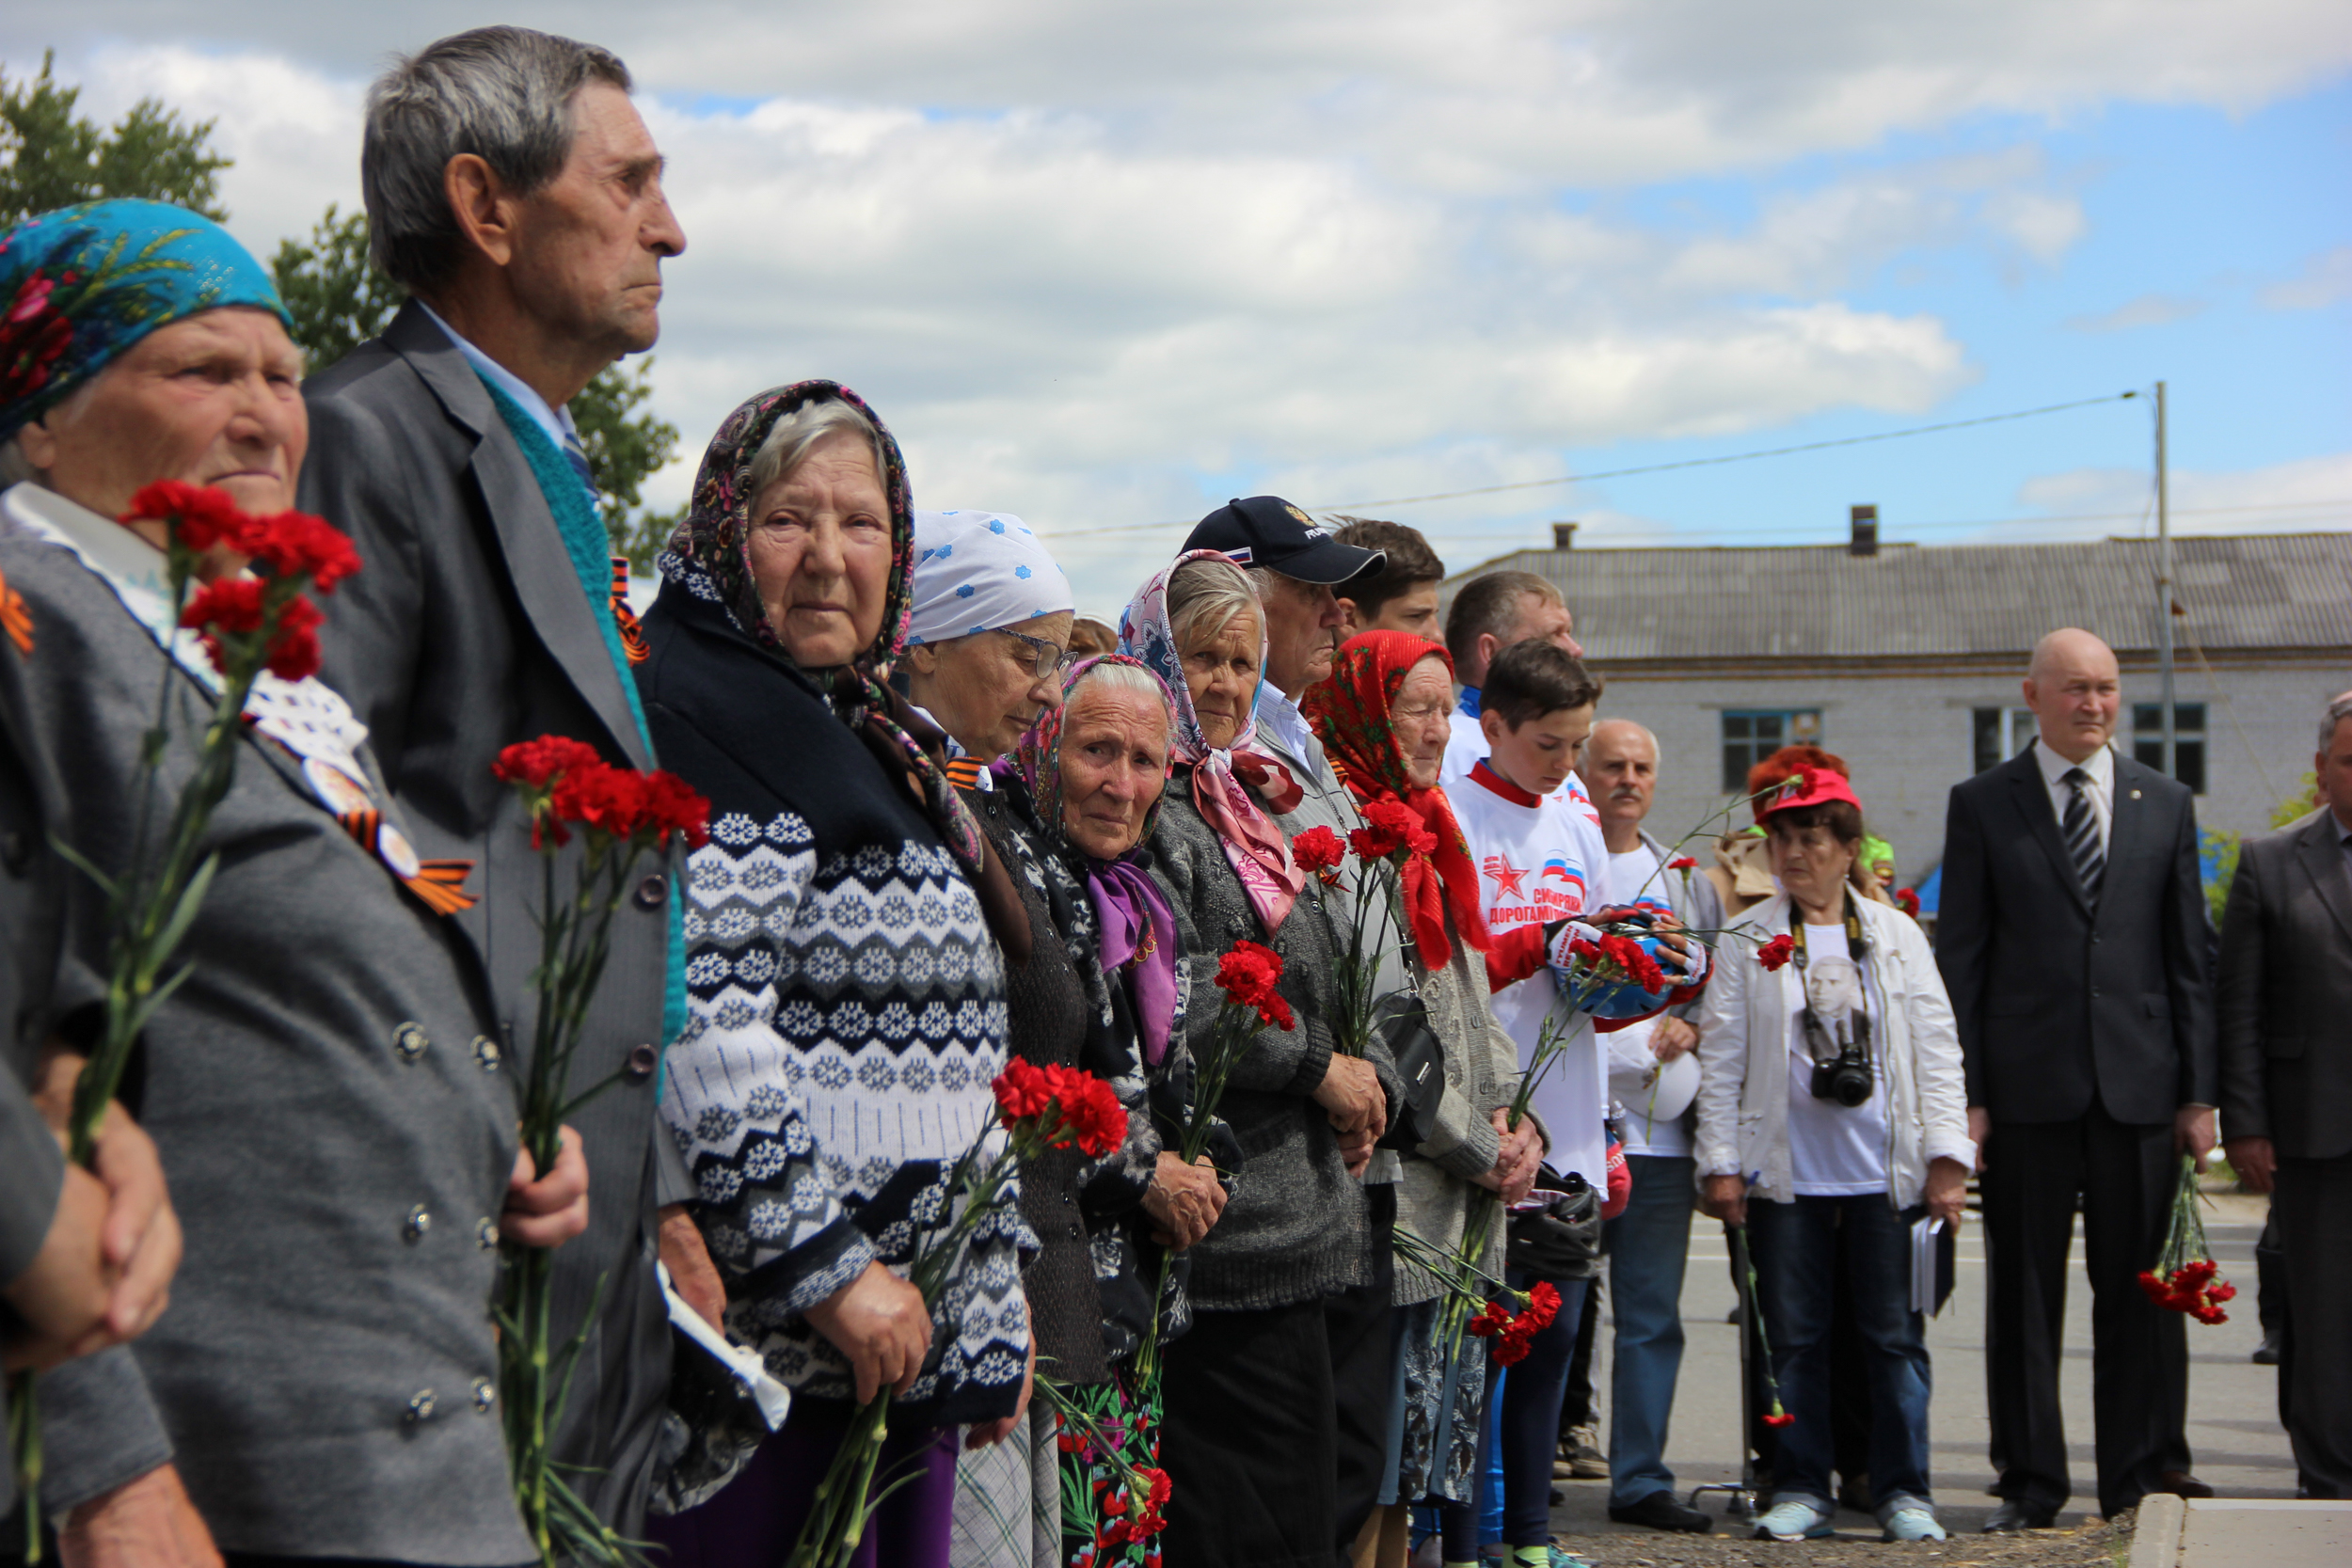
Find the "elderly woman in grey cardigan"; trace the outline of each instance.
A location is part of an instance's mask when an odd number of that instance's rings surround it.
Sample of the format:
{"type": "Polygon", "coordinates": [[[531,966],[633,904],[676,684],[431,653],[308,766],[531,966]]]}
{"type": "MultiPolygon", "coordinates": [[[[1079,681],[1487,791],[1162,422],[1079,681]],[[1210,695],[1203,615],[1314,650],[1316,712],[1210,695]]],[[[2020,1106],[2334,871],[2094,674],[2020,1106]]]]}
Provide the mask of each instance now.
{"type": "MultiPolygon", "coordinates": [[[[1454,706],[1450,659],[1443,648],[1400,631],[1374,630],[1354,636],[1341,648],[1332,676],[1312,690],[1305,709],[1332,768],[1359,805],[1385,801],[1409,812],[1430,837],[1431,848],[1410,854],[1398,889],[1402,980],[1419,998],[1443,1052],[1443,1085],[1397,1168],[1398,1232],[1434,1252],[1455,1253],[1467,1242],[1489,1273],[1501,1273],[1503,1204],[1479,1198],[1518,1199],[1531,1188],[1541,1162],[1542,1136],[1533,1120],[1508,1131],[1506,1110],[1518,1078],[1518,1051],[1489,1012],[1477,876],[1438,782],[1454,706]]],[[[1392,1298],[1401,1314],[1381,1502],[1386,1560],[1403,1558],[1406,1505],[1427,1497],[1470,1501],[1486,1382],[1475,1366],[1449,1390],[1436,1328],[1443,1284],[1400,1253],[1392,1298]]]]}
{"type": "Polygon", "coordinates": [[[1233,1069],[1218,1107],[1245,1155],[1234,1196],[1213,1232],[1192,1250],[1193,1330],[1166,1353],[1163,1462],[1173,1484],[1165,1544],[1168,1560],[1230,1565],[1329,1560],[1336,1538],[1336,1418],[1322,1300],[1375,1276],[1363,1191],[1357,1180],[1388,1119],[1387,1061],[1335,1054],[1329,1027],[1335,952],[1330,929],[1272,816],[1294,807],[1299,791],[1277,763],[1251,752],[1251,708],[1264,653],[1263,614],[1239,568],[1215,551],[1193,551],[1152,578],[1122,615],[1120,647],[1166,679],[1178,705],[1173,772],[1152,839],[1154,873],[1173,906],[1192,976],[1184,1026],[1194,1051],[1205,1048],[1222,1000],[1213,987],[1217,957],[1244,939],[1270,945],[1285,961],[1279,990],[1297,1018],[1293,1030],[1262,1029],[1233,1069]]]}

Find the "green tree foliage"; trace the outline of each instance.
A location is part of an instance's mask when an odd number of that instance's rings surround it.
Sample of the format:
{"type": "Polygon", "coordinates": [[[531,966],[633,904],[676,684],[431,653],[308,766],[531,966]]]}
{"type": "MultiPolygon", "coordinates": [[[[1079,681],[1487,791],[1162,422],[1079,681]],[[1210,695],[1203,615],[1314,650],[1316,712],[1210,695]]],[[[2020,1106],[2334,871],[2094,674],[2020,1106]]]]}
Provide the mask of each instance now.
{"type": "Polygon", "coordinates": [[[80,89],[55,82],[52,54],[45,54],[39,75],[11,83],[0,68],[0,230],[40,212],[104,198],[140,198],[173,202],[219,220],[226,216],[217,202],[217,176],[231,161],[211,150],[212,121],[186,123],[154,98],[141,100],[110,130],[74,112],[80,89]]]}
{"type": "MultiPolygon", "coordinates": [[[[2213,870],[2203,888],[2215,926],[2219,927],[2226,905],[2229,888],[2234,877],[2242,844],[2241,834],[2204,829],[2200,834],[2203,861],[2213,870]]],[[[2315,809],[2317,784],[2315,771],[2306,770],[2298,784],[2275,804],[2267,822],[2272,831],[2288,826],[2315,809]]]]}
{"type": "MultiPolygon", "coordinates": [[[[332,204],[306,240],[283,240],[271,262],[278,290],[296,324],[294,335],[313,369],[329,366],[386,327],[406,297],[403,289],[374,266],[369,255],[365,214],[342,214],[332,204]]],[[[649,513],[642,505],[642,485],[677,450],[679,431],[644,408],[651,395],[649,357],[628,370],[615,366],[598,374],[569,405],[605,502],[606,519],[616,547],[641,572],[647,570],[679,515],[649,513]]]]}

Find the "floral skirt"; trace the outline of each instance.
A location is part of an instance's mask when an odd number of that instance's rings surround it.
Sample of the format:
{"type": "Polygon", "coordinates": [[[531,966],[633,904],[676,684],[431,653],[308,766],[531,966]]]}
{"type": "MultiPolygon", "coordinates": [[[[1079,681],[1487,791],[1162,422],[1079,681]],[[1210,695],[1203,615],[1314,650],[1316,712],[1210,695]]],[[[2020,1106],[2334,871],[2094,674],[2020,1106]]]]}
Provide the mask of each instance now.
{"type": "Polygon", "coordinates": [[[1467,1500],[1474,1494],[1477,1448],[1486,1395],[1484,1341],[1460,1337],[1454,1355],[1440,1342],[1444,1296],[1395,1309],[1398,1341],[1381,1503],[1416,1503],[1430,1499],[1467,1500]]]}
{"type": "Polygon", "coordinates": [[[1063,1560],[1072,1568],[1161,1568],[1161,1512],[1170,1492],[1168,1477],[1159,1467],[1161,1404],[1156,1379],[1149,1391],[1136,1388],[1130,1367],[1117,1365],[1111,1382],[1070,1387],[1063,1396],[1069,1409],[1057,1412],[1063,1560]]]}

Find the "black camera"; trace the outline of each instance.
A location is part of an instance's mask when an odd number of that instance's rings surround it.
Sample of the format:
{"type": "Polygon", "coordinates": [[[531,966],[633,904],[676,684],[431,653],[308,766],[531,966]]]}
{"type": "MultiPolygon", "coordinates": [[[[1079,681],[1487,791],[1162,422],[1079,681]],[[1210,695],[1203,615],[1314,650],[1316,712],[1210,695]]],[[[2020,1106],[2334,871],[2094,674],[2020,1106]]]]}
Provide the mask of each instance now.
{"type": "Polygon", "coordinates": [[[1814,1058],[1809,1085],[1812,1097],[1851,1109],[1867,1101],[1873,1093],[1874,1076],[1870,1059],[1870,1027],[1868,1015],[1856,1011],[1849,1015],[1851,1027],[1851,1037],[1840,1043],[1836,1056],[1824,1056],[1822,1049],[1828,1042],[1825,1031],[1808,1007],[1805,1017],[1806,1030],[1814,1058]]]}

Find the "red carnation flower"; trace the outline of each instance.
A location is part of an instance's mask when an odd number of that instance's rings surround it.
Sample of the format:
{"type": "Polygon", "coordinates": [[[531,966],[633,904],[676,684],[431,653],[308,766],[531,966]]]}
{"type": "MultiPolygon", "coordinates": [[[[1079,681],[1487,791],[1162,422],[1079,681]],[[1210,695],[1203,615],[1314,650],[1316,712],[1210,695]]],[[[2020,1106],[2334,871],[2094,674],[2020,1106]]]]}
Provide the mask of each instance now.
{"type": "Polygon", "coordinates": [[[1263,1022],[1287,1031],[1295,1027],[1295,1015],[1276,989],[1283,970],[1283,959],[1269,948],[1244,939],[1219,959],[1216,984],[1226,992],[1230,1005],[1255,1008],[1263,1022]]]}
{"type": "Polygon", "coordinates": [[[643,775],[644,800],[643,805],[644,826],[654,832],[657,843],[664,843],[673,832],[682,836],[689,849],[699,849],[708,842],[709,800],[675,775],[661,769],[643,775]]]}
{"type": "MultiPolygon", "coordinates": [[[[184,607],[180,626],[196,630],[215,669],[226,674],[228,666],[224,637],[249,637],[262,630],[266,618],[265,585],[256,579],[244,577],[220,579],[200,589],[184,607]]],[[[265,667],[284,680],[299,680],[315,673],[320,659],[315,629],[324,619],[315,607],[297,595],[278,607],[277,624],[264,655],[265,667]]]]}
{"type": "Polygon", "coordinates": [[[1507,1332],[1511,1324],[1512,1315],[1500,1300],[1488,1302],[1477,1316],[1467,1324],[1467,1332],[1475,1338],[1497,1338],[1507,1332]]]}
{"type": "Polygon", "coordinates": [[[1669,861],[1666,869],[1673,871],[1686,871],[1695,868],[1697,863],[1693,857],[1687,855],[1676,857],[1669,861]]]}
{"type": "Polygon", "coordinates": [[[1756,949],[1756,956],[1760,966],[1767,971],[1777,971],[1788,963],[1793,955],[1794,944],[1791,935],[1785,933],[1776,936],[1756,949]]]}
{"type": "Polygon", "coordinates": [[[557,782],[549,799],[549,810],[558,821],[583,826],[615,838],[628,838],[637,832],[643,813],[644,795],[643,776],[633,770],[598,762],[568,769],[557,782]]]}
{"type": "Polygon", "coordinates": [[[1644,992],[1655,992],[1664,989],[1664,978],[1661,969],[1633,938],[1621,934],[1610,934],[1601,938],[1599,944],[1601,957],[1617,967],[1644,992]]]}
{"type": "Polygon", "coordinates": [[[1059,1114],[1047,1142],[1054,1147],[1075,1146],[1093,1158],[1101,1158],[1118,1148],[1124,1140],[1128,1114],[1105,1081],[1081,1069],[1053,1065],[1042,1072],[1059,1114]]]}
{"type": "Polygon", "coordinates": [[[200,554],[226,541],[244,554],[243,534],[251,521],[224,491],[174,480],[154,481],[137,491],[119,520],[126,524],[137,521],[160,521],[170,525],[173,537],[187,548],[200,554]]]}
{"type": "Polygon", "coordinates": [[[1053,1102],[1055,1086],[1045,1070],[1020,1057],[1012,1057],[992,1085],[1003,1118],[1008,1125],[1041,1116],[1053,1102]]]}
{"type": "Polygon", "coordinates": [[[1335,879],[1330,874],[1343,863],[1347,847],[1329,827],[1316,826],[1295,836],[1291,843],[1294,858],[1301,868],[1316,874],[1328,883],[1335,879]]]}
{"type": "Polygon", "coordinates": [[[502,782],[536,789],[545,789],[554,779],[569,769],[597,763],[600,759],[593,747],[566,736],[545,734],[535,739],[508,746],[501,751],[493,768],[494,776],[502,782]]]}
{"type": "Polygon", "coordinates": [[[1348,833],[1348,847],[1361,860],[1390,859],[1403,852],[1426,853],[1436,848],[1436,837],[1422,827],[1413,812],[1399,801],[1383,800],[1364,803],[1359,810],[1366,826],[1348,833]]]}
{"type": "Polygon", "coordinates": [[[1523,1316],[1533,1320],[1536,1328],[1549,1327],[1555,1319],[1560,1306],[1560,1298],[1556,1288],[1549,1282],[1536,1282],[1530,1291],[1530,1304],[1523,1316]]]}
{"type": "Polygon", "coordinates": [[[266,668],[274,674],[286,681],[299,681],[316,673],[322,659],[315,628],[323,623],[324,616],[310,601],[297,595],[284,604],[265,658],[266,668]]]}
{"type": "Polygon", "coordinates": [[[230,537],[240,552],[266,563],[277,576],[288,578],[306,575],[320,593],[331,593],[338,582],[359,569],[360,560],[349,538],[318,516],[290,510],[267,516],[243,519],[243,527],[230,537]]]}
{"type": "Polygon", "coordinates": [[[1764,1424],[1773,1428],[1782,1428],[1794,1424],[1795,1416],[1781,1409],[1776,1405],[1774,1411],[1761,1418],[1764,1424]]]}

